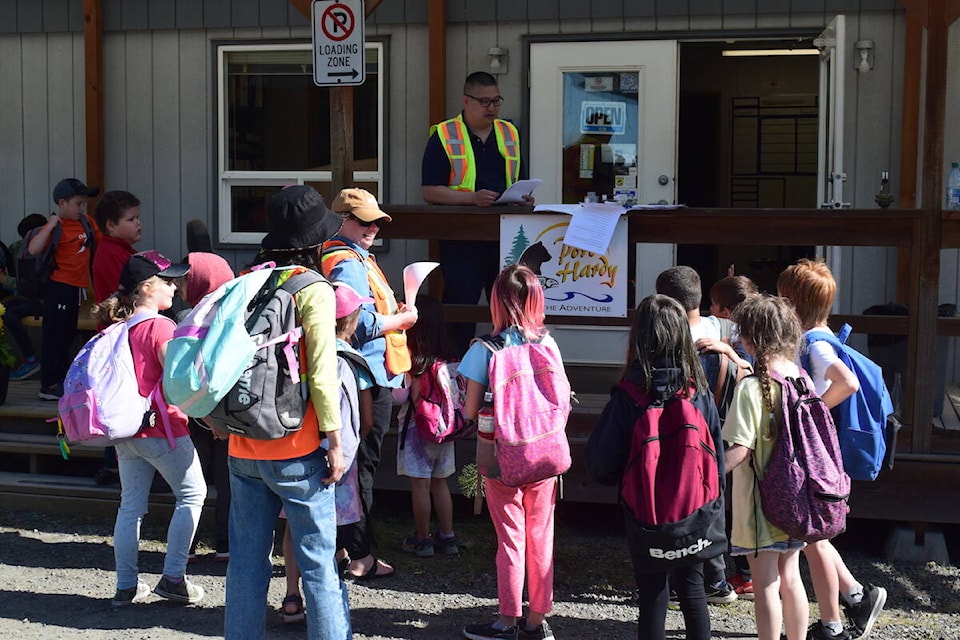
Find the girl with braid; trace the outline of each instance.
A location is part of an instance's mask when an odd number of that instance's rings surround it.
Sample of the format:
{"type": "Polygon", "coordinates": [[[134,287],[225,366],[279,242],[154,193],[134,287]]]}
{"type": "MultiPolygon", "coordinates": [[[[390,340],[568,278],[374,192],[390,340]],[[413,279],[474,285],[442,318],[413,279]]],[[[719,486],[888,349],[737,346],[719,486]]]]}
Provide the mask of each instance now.
{"type": "Polygon", "coordinates": [[[769,372],[774,371],[785,377],[797,377],[802,374],[796,360],[802,333],[800,323],[790,302],[782,298],[758,295],[743,301],[734,312],[733,319],[739,326],[741,344],[748,354],[754,357],[756,375],[744,379],[738,384],[722,431],[724,440],[730,445],[725,454],[725,468],[732,473],[733,514],[730,547],[732,556],[746,555],[751,569],[755,599],[755,616],[759,640],[779,640],[783,623],[788,640],[801,640],[806,637],[809,608],[799,569],[799,554],[805,543],[793,539],[767,521],[762,510],[754,468],[765,469],[774,450],[780,432],[774,416],[780,414],[781,391],[769,372]]]}

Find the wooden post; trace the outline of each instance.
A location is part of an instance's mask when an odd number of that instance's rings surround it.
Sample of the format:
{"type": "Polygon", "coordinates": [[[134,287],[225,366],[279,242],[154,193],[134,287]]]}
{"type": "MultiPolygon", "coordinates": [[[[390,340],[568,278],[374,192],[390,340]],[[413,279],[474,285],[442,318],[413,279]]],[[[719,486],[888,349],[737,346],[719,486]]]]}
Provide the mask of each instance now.
{"type": "Polygon", "coordinates": [[[103,100],[103,87],[102,10],[101,0],[84,0],[84,61],[85,93],[85,159],[86,163],[85,184],[103,189],[105,185],[104,153],[103,100]]]}
{"type": "MultiPolygon", "coordinates": [[[[906,23],[905,32],[903,83],[903,103],[901,129],[900,173],[899,184],[899,207],[905,209],[917,207],[917,183],[920,89],[920,82],[922,71],[923,26],[915,9],[907,7],[905,14],[906,23]]],[[[910,279],[910,264],[907,250],[902,247],[898,249],[897,294],[897,302],[905,302],[911,297],[910,289],[916,283],[910,279]]]]}
{"type": "Polygon", "coordinates": [[[332,173],[331,197],[341,189],[353,187],[353,124],[354,120],[353,101],[354,96],[353,87],[331,87],[329,92],[330,114],[330,149],[332,173]]]}
{"type": "MultiPolygon", "coordinates": [[[[330,194],[336,194],[340,189],[353,187],[353,173],[354,139],[353,135],[354,121],[354,94],[353,87],[331,87],[329,91],[330,123],[330,150],[332,181],[330,194]]],[[[310,21],[312,0],[290,0],[291,4],[310,21]]],[[[366,0],[364,7],[365,18],[370,16],[383,0],[366,0]]],[[[379,199],[383,200],[383,194],[379,194],[379,199]]]]}
{"type": "Polygon", "coordinates": [[[927,453],[931,450],[932,436],[932,412],[931,399],[935,384],[936,341],[937,337],[936,324],[938,303],[943,194],[943,156],[945,127],[948,35],[953,0],[927,0],[927,36],[922,173],[922,227],[920,235],[920,246],[915,249],[918,256],[919,276],[911,304],[908,338],[908,344],[916,347],[908,350],[912,357],[908,358],[906,376],[908,397],[915,398],[913,413],[912,453],[927,453]]]}
{"type": "Polygon", "coordinates": [[[428,40],[429,62],[429,119],[428,126],[442,121],[446,118],[446,38],[445,23],[446,19],[445,0],[429,0],[428,11],[428,40]]]}
{"type": "MultiPolygon", "coordinates": [[[[428,127],[446,119],[446,0],[428,0],[428,25],[429,81],[428,114],[429,121],[425,123],[424,132],[429,131],[428,127]]],[[[428,290],[431,296],[442,300],[443,277],[430,277],[428,284],[428,290]]],[[[431,261],[439,261],[439,240],[431,239],[428,243],[428,256],[431,261]]]]}

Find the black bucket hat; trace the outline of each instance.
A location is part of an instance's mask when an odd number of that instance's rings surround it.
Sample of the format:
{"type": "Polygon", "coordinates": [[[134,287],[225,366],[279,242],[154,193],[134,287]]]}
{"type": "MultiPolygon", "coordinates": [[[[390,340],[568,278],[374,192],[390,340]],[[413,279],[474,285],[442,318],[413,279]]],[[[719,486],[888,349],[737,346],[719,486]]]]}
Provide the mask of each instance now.
{"type": "Polygon", "coordinates": [[[320,245],[338,232],[342,224],[342,217],[326,208],[323,197],[312,187],[304,185],[292,185],[283,189],[270,198],[268,203],[267,218],[267,233],[262,242],[262,249],[267,250],[296,250],[320,245]]]}

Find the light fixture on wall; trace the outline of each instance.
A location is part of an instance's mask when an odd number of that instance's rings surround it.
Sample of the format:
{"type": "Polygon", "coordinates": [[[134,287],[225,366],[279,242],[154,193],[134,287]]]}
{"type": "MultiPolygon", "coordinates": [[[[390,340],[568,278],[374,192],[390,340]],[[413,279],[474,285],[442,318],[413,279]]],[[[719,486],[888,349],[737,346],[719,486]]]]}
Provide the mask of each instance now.
{"type": "Polygon", "coordinates": [[[507,49],[497,46],[495,46],[488,49],[489,63],[489,72],[494,75],[501,75],[507,73],[508,65],[508,53],[507,49]]]}
{"type": "Polygon", "coordinates": [[[859,40],[854,43],[855,54],[854,65],[855,69],[861,73],[866,73],[874,68],[874,41],[870,40],[859,40]]]}

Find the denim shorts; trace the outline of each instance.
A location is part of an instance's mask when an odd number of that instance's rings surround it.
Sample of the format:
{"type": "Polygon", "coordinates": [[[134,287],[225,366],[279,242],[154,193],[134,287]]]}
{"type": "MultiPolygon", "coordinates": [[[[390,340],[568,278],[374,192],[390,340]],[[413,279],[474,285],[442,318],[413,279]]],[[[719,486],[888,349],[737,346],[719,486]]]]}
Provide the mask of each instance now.
{"type": "Polygon", "coordinates": [[[730,550],[730,556],[743,556],[752,554],[756,552],[765,552],[786,553],[792,551],[803,549],[806,543],[799,540],[790,539],[786,541],[776,542],[770,545],[762,547],[758,549],[739,547],[741,546],[731,545],[730,550]]]}

